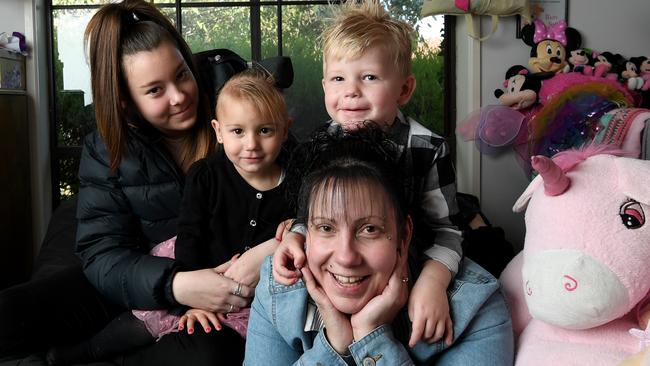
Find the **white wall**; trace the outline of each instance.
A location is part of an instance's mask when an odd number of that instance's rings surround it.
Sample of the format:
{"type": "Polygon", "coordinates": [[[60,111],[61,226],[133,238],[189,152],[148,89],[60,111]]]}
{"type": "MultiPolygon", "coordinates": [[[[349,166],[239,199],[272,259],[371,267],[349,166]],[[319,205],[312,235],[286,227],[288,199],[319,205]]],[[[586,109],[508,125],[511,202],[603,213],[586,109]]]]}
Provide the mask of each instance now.
{"type": "Polygon", "coordinates": [[[12,32],[17,31],[25,34],[24,7],[24,3],[30,1],[26,0],[2,0],[0,4],[0,32],[7,32],[10,36],[12,32]]]}
{"type": "Polygon", "coordinates": [[[19,31],[25,35],[27,43],[30,48],[29,55],[26,59],[26,78],[28,101],[28,112],[30,136],[30,152],[32,187],[33,234],[34,252],[37,253],[42,239],[45,233],[52,209],[51,194],[51,179],[49,141],[49,116],[48,111],[47,48],[46,17],[44,6],[44,0],[0,0],[0,31],[10,32],[19,31]]]}
{"type": "MultiPolygon", "coordinates": [[[[583,40],[582,45],[599,51],[613,51],[628,57],[644,55],[650,55],[650,42],[648,38],[648,17],[650,13],[650,0],[607,1],[603,0],[569,0],[568,24],[581,33],[583,40]]],[[[524,233],[523,214],[512,213],[511,208],[516,199],[525,188],[528,182],[512,153],[495,157],[483,155],[480,159],[480,195],[483,210],[494,225],[503,227],[509,240],[517,247],[523,245],[524,233]]],[[[527,65],[530,49],[519,39],[515,38],[515,19],[511,18],[501,19],[496,34],[481,44],[480,61],[480,84],[476,85],[481,91],[481,105],[495,104],[494,89],[500,88],[506,71],[509,66],[517,64],[527,65]]],[[[482,27],[484,31],[489,29],[489,19],[482,19],[482,27]]],[[[459,43],[466,38],[461,27],[458,31],[459,43]]],[[[462,165],[463,161],[459,160],[456,165],[462,165]]]]}

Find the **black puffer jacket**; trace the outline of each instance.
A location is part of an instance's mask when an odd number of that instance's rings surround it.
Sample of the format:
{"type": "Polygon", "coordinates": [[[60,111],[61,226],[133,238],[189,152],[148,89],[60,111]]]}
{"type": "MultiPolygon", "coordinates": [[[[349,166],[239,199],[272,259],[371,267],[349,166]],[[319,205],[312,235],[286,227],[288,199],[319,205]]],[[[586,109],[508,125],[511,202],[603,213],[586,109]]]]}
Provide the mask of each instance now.
{"type": "Polygon", "coordinates": [[[161,309],[176,305],[171,294],[171,276],[179,269],[175,260],[148,255],[149,250],[158,243],[176,235],[176,223],[180,208],[184,177],[163,145],[162,138],[145,134],[133,127],[128,135],[128,148],[117,171],[111,174],[108,153],[99,133],[91,133],[85,140],[79,170],[80,186],[77,213],[78,224],[76,252],[81,258],[87,278],[100,292],[112,301],[129,309],[161,309]]]}

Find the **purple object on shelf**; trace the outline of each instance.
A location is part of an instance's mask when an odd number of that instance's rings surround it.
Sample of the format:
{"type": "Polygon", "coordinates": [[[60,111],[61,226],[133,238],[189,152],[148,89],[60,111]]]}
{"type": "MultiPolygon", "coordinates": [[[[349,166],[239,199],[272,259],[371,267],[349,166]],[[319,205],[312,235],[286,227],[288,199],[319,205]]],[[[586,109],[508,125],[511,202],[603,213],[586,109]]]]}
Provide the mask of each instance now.
{"type": "Polygon", "coordinates": [[[19,43],[20,51],[24,52],[27,50],[26,39],[24,35],[22,33],[18,32],[13,32],[12,35],[13,37],[17,37],[19,39],[19,43]]]}

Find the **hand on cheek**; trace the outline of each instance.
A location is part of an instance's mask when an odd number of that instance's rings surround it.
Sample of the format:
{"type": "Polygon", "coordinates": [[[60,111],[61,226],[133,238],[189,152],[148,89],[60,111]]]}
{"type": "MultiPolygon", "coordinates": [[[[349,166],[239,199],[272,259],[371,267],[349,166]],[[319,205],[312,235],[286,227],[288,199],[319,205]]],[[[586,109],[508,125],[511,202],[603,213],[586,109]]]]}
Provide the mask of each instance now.
{"type": "Polygon", "coordinates": [[[347,315],[342,313],[335,308],[329,299],[327,295],[316,281],[308,267],[304,266],[301,270],[308,292],[318,307],[321,316],[325,326],[327,339],[332,347],[340,354],[348,354],[348,346],[354,341],[350,320],[347,315]]]}
{"type": "Polygon", "coordinates": [[[354,339],[359,340],[381,325],[392,323],[399,310],[404,307],[408,299],[408,291],[406,255],[398,255],[397,263],[389,280],[387,285],[381,293],[373,298],[357,313],[352,315],[351,320],[353,331],[354,339]]]}

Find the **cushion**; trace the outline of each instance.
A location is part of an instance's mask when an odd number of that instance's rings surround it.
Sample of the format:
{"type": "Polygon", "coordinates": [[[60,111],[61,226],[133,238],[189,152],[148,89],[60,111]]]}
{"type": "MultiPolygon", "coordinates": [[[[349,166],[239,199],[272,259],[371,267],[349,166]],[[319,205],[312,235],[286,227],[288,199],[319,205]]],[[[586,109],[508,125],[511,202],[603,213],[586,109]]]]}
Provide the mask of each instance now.
{"type": "Polygon", "coordinates": [[[54,211],[49,223],[48,228],[38,255],[35,260],[34,267],[32,274],[32,279],[37,279],[47,277],[56,272],[62,269],[73,266],[81,266],[81,261],[74,253],[77,222],[76,217],[77,197],[72,198],[61,202],[58,208],[54,211]]]}

